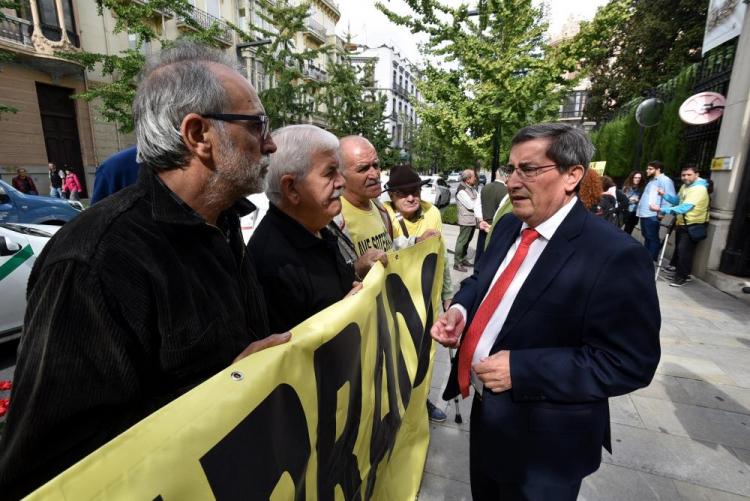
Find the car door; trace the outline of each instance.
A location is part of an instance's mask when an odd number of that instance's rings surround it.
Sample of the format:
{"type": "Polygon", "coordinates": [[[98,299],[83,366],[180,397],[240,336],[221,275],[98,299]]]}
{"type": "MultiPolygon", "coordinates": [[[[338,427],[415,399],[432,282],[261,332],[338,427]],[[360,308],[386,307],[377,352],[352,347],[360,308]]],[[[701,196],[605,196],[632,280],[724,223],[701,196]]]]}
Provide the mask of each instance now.
{"type": "Polygon", "coordinates": [[[35,253],[29,241],[24,235],[0,226],[0,295],[2,299],[0,303],[0,341],[8,340],[9,336],[16,337],[22,326],[26,303],[26,285],[35,260],[35,253]]]}
{"type": "Polygon", "coordinates": [[[0,223],[9,222],[17,222],[17,212],[13,198],[11,196],[2,184],[0,184],[0,223]]]}

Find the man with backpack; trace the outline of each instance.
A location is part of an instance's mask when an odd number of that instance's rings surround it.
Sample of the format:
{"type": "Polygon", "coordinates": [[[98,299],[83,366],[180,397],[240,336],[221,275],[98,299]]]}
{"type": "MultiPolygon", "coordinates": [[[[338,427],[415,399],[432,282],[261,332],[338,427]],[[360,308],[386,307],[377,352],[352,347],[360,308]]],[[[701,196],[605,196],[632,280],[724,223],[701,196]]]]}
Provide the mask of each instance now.
{"type": "Polygon", "coordinates": [[[626,195],[620,190],[616,186],[611,177],[607,176],[602,176],[603,194],[600,203],[600,208],[603,210],[602,217],[616,226],[621,227],[624,223],[629,201],[626,195]]]}

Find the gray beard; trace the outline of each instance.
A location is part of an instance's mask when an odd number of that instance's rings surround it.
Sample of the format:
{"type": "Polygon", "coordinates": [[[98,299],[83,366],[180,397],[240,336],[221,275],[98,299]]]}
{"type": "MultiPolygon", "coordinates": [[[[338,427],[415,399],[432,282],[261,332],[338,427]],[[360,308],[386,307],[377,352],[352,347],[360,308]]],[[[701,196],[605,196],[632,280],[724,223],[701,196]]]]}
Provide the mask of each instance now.
{"type": "Polygon", "coordinates": [[[264,155],[256,161],[250,161],[233,143],[222,131],[221,136],[221,145],[222,151],[221,162],[208,180],[206,188],[206,204],[211,207],[218,208],[226,207],[232,204],[237,200],[248,195],[263,191],[265,186],[265,176],[269,163],[269,155],[264,155]]]}

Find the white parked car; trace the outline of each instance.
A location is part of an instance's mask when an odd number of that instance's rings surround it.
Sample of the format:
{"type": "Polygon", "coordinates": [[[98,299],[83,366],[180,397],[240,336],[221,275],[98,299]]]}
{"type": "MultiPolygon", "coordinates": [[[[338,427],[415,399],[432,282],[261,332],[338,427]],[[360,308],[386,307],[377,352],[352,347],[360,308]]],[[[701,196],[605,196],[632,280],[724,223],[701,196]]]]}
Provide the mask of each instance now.
{"type": "Polygon", "coordinates": [[[456,171],[452,172],[448,175],[447,180],[450,184],[450,182],[455,182],[457,183],[461,181],[461,173],[459,172],[454,172],[456,171]]]}
{"type": "Polygon", "coordinates": [[[59,230],[60,226],[28,224],[2,223],[0,227],[0,295],[2,299],[0,303],[0,343],[19,337],[23,322],[26,305],[26,292],[29,275],[37,257],[54,233],[59,230]]]}
{"type": "Polygon", "coordinates": [[[246,198],[256,206],[256,210],[240,219],[241,229],[245,243],[247,244],[254,231],[268,210],[269,206],[269,201],[265,193],[261,192],[261,193],[250,195],[246,198]]]}

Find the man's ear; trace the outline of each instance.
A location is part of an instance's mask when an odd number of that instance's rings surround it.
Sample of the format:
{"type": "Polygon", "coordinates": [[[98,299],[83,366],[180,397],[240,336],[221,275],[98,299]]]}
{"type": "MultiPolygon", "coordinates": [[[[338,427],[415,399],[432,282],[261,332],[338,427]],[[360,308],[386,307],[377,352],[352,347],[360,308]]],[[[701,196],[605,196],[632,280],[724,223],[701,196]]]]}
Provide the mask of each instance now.
{"type": "Polygon", "coordinates": [[[191,154],[199,159],[205,164],[209,164],[212,159],[213,150],[212,140],[215,140],[217,131],[209,125],[209,122],[196,113],[189,113],[183,119],[180,126],[180,132],[183,142],[191,154]]]}
{"type": "Polygon", "coordinates": [[[295,181],[296,181],[294,176],[290,174],[286,174],[281,177],[280,182],[280,190],[284,199],[289,203],[293,205],[297,205],[300,201],[300,195],[296,187],[295,181]]]}
{"type": "Polygon", "coordinates": [[[585,171],[584,167],[581,165],[576,165],[571,167],[565,172],[564,177],[565,187],[566,191],[571,193],[575,190],[576,186],[580,183],[584,175],[585,171]]]}

